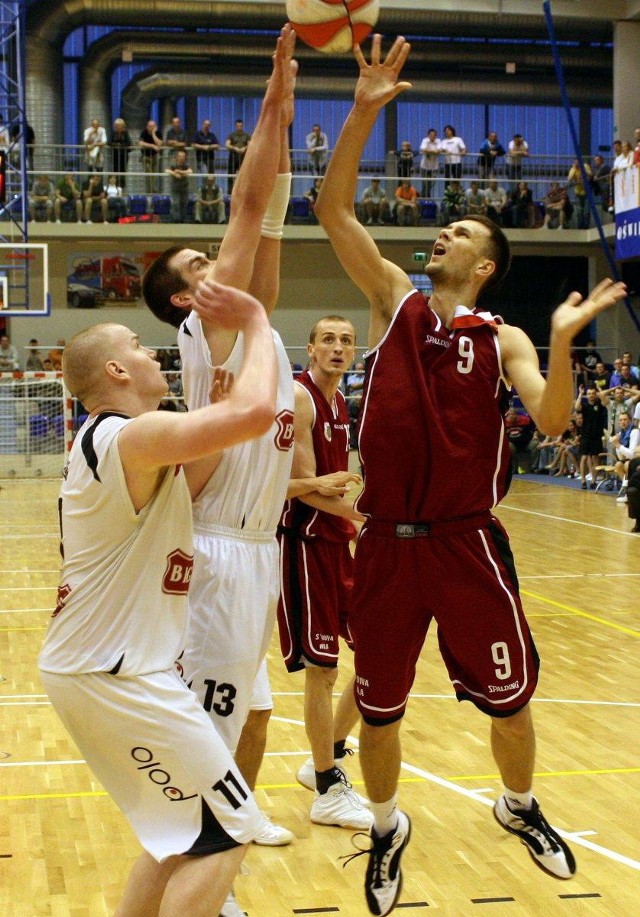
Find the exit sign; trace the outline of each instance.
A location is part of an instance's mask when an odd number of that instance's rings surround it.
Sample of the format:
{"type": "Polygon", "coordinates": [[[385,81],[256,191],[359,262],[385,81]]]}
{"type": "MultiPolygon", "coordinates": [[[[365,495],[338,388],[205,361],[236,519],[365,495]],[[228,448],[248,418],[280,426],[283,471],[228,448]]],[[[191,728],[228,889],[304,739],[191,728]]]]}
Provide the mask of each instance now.
{"type": "Polygon", "coordinates": [[[426,262],[427,260],[427,254],[424,252],[414,252],[413,255],[413,260],[416,262],[426,262]]]}

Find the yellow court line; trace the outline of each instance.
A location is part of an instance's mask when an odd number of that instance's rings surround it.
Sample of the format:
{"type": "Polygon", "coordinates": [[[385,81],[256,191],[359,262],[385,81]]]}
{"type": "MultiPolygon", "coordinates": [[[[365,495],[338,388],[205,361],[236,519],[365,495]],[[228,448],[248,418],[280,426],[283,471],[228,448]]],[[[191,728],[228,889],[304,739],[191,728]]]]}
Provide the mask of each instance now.
{"type": "MultiPolygon", "coordinates": [[[[539,779],[546,777],[577,776],[603,775],[616,774],[629,774],[640,773],[640,767],[632,768],[617,768],[597,769],[573,770],[550,772],[536,772],[533,776],[539,779]]],[[[500,774],[486,774],[484,775],[470,775],[452,776],[445,778],[453,781],[474,780],[478,780],[501,779],[500,774]]]]}
{"type": "MultiPolygon", "coordinates": [[[[32,794],[0,795],[0,801],[35,800],[42,800],[66,798],[92,798],[109,796],[106,791],[82,791],[80,792],[71,792],[32,794]]],[[[534,773],[534,777],[538,778],[619,774],[631,774],[640,773],[640,767],[634,768],[618,768],[545,772],[534,773]]],[[[458,775],[442,778],[451,781],[474,781],[501,780],[500,774],[458,775]]],[[[256,786],[256,790],[304,789],[297,781],[287,783],[261,783],[256,786]]],[[[400,777],[399,783],[424,783],[427,778],[418,776],[411,777],[400,777]]],[[[364,781],[352,780],[353,786],[364,786],[364,781]]]]}
{"type": "Polygon", "coordinates": [[[535,599],[552,606],[568,611],[577,616],[583,617],[627,634],[633,636],[640,637],[640,631],[634,630],[604,619],[581,610],[547,598],[541,595],[525,590],[521,590],[521,594],[535,599]]]}
{"type": "Polygon", "coordinates": [[[12,795],[4,795],[0,796],[0,801],[32,800],[45,799],[67,798],[90,797],[105,797],[109,795],[106,791],[87,791],[83,792],[71,792],[59,793],[12,795]]]}

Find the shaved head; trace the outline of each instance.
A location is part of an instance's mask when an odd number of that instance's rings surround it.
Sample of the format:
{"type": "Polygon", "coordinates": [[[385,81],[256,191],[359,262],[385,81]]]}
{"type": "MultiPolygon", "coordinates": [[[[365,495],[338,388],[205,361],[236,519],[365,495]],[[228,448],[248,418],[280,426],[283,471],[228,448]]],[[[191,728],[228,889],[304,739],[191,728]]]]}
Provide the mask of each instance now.
{"type": "Polygon", "coordinates": [[[123,335],[131,333],[125,326],[115,323],[101,323],[79,332],[71,338],[63,353],[63,377],[68,390],[83,403],[93,395],[99,392],[104,378],[103,372],[105,363],[117,354],[117,344],[122,341],[123,335]]]}

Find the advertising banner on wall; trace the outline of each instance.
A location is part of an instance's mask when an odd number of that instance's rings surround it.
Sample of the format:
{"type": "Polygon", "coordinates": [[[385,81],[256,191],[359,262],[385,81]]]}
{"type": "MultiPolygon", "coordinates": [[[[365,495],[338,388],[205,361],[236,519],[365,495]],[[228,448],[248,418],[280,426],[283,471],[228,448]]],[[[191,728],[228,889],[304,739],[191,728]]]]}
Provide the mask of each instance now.
{"type": "Polygon", "coordinates": [[[622,169],[614,174],[616,238],[615,255],[617,260],[623,260],[634,257],[640,256],[640,164],[622,169]]]}
{"type": "Polygon", "coordinates": [[[158,256],[159,252],[130,253],[116,252],[105,253],[103,252],[91,253],[71,254],[68,260],[67,287],[67,306],[73,308],[96,308],[104,306],[133,305],[142,304],[141,291],[141,279],[148,265],[158,256]]]}

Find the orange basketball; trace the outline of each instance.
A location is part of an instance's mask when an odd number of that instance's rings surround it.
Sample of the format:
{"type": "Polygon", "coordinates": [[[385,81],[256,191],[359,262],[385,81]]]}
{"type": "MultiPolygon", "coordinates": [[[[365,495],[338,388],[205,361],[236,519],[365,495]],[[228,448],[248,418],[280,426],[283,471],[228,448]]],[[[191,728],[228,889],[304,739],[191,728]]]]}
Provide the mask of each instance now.
{"type": "Polygon", "coordinates": [[[324,53],[342,53],[350,51],[355,43],[362,43],[372,30],[377,20],[379,11],[379,0],[287,0],[286,5],[287,16],[300,39],[312,47],[324,53]]]}

